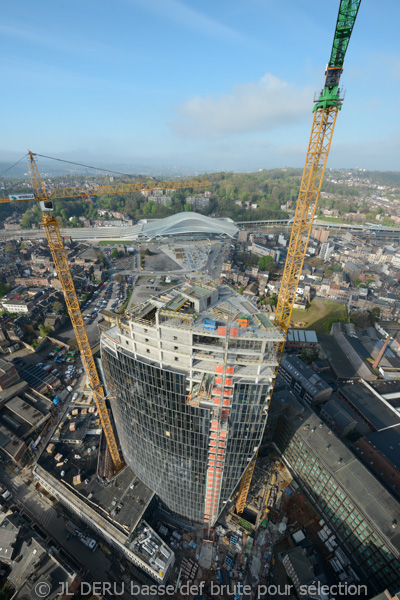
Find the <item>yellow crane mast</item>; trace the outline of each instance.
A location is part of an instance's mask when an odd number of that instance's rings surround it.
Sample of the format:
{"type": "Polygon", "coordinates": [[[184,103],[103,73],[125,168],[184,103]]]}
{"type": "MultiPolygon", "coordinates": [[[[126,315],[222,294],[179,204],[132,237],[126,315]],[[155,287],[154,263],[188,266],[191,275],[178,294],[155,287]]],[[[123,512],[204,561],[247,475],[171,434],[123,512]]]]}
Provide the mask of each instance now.
{"type": "Polygon", "coordinates": [[[96,406],[112,460],[115,473],[119,472],[123,466],[123,461],[120,454],[106,404],[106,396],[97,369],[85,328],[78,298],[75,289],[57,219],[53,214],[53,198],[76,198],[87,199],[94,194],[114,194],[138,192],[143,190],[180,189],[194,187],[211,184],[207,180],[195,179],[167,182],[123,184],[101,186],[93,190],[74,188],[64,188],[53,190],[52,194],[47,193],[36,164],[33,153],[29,151],[29,166],[32,182],[37,194],[25,194],[0,198],[0,203],[39,200],[43,216],[42,225],[44,229],[57,273],[64,295],[65,300],[80,352],[83,364],[96,406]]]}
{"type": "MultiPolygon", "coordinates": [[[[287,255],[274,321],[277,326],[283,329],[286,337],[288,329],[309,239],[317,206],[338,112],[341,108],[343,98],[339,86],[340,79],[343,69],[344,59],[361,0],[340,0],[339,10],[331,56],[326,71],[325,85],[315,105],[311,133],[300,188],[287,255]]],[[[257,455],[256,452],[241,480],[236,505],[236,514],[241,514],[245,507],[257,455]]],[[[285,342],[278,345],[278,366],[275,372],[275,381],[285,342]]],[[[273,386],[269,398],[269,404],[272,396],[273,386]]]]}

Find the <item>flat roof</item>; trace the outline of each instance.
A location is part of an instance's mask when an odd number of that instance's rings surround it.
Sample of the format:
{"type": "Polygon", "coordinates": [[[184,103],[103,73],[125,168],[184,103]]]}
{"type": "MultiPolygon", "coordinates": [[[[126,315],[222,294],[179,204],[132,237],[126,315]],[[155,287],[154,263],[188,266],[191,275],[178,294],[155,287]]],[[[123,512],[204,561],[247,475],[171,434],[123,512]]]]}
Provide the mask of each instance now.
{"type": "Polygon", "coordinates": [[[346,384],[339,386],[339,391],[347,398],[357,411],[362,415],[378,430],[400,423],[400,414],[392,407],[380,397],[378,393],[374,393],[364,382],[356,382],[352,384],[346,384]]]}
{"type": "Polygon", "coordinates": [[[31,426],[36,426],[43,419],[45,415],[40,411],[33,407],[18,396],[16,396],[8,401],[5,407],[14,413],[20,418],[31,426]]]}
{"type": "Polygon", "coordinates": [[[371,525],[372,529],[376,529],[391,546],[396,556],[400,556],[400,527],[392,528],[395,519],[400,524],[400,505],[386,489],[350,451],[335,435],[329,435],[329,428],[312,412],[307,407],[301,417],[289,417],[289,422],[309,448],[318,456],[325,467],[333,476],[345,491],[347,495],[361,510],[371,525]]]}
{"type": "Polygon", "coordinates": [[[6,453],[12,457],[17,456],[20,451],[25,447],[25,443],[16,435],[1,423],[0,424],[0,446],[6,453]]]}
{"type": "Polygon", "coordinates": [[[160,325],[169,324],[196,332],[218,337],[227,335],[218,331],[218,327],[225,327],[230,320],[231,327],[237,329],[235,337],[242,338],[266,338],[272,341],[284,341],[284,335],[282,330],[275,326],[264,312],[259,312],[256,306],[228,286],[220,285],[208,278],[200,278],[178,286],[170,290],[151,297],[146,303],[136,304],[124,314],[124,319],[142,322],[153,311],[160,311],[160,325]],[[193,304],[190,304],[190,299],[200,300],[209,297],[213,296],[213,302],[200,312],[196,312],[193,304]],[[205,320],[213,320],[216,324],[215,330],[206,329],[205,320]],[[235,321],[240,318],[247,318],[248,326],[242,327],[235,321]]]}
{"type": "Polygon", "coordinates": [[[371,443],[374,446],[380,451],[400,470],[400,425],[396,425],[396,426],[386,430],[372,433],[366,436],[366,437],[371,443]]]}
{"type": "Polygon", "coordinates": [[[0,373],[1,371],[5,373],[9,371],[14,368],[14,365],[8,361],[2,358],[0,358],[0,373]]]}
{"type": "Polygon", "coordinates": [[[294,329],[289,329],[287,335],[287,342],[312,343],[318,343],[318,340],[316,332],[312,330],[294,329]]]}
{"type": "Polygon", "coordinates": [[[152,528],[143,519],[137,528],[130,537],[126,545],[133,552],[162,578],[168,570],[174,559],[174,554],[152,528]]]}
{"type": "MultiPolygon", "coordinates": [[[[80,443],[76,444],[66,443],[56,435],[49,441],[56,446],[51,454],[44,449],[37,464],[63,484],[71,491],[82,499],[101,516],[109,520],[114,526],[118,526],[125,534],[129,534],[139,521],[153,496],[154,492],[139,480],[129,467],[125,467],[122,471],[107,484],[98,477],[97,471],[100,436],[87,434],[90,429],[90,422],[93,415],[88,413],[86,417],[87,423],[85,427],[86,435],[80,443]],[[81,482],[75,486],[73,478],[79,474],[81,482]],[[57,454],[63,455],[59,461],[54,458],[57,454]]],[[[69,424],[71,421],[63,417],[64,422],[69,424]]]]}

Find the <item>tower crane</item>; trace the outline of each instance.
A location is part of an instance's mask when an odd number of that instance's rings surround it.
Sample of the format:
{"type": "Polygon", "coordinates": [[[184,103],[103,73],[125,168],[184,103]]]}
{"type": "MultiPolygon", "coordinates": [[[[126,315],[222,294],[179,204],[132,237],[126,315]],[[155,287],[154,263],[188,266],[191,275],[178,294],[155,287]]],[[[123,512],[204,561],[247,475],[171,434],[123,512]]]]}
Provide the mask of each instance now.
{"type": "Polygon", "coordinates": [[[100,419],[101,423],[116,474],[123,466],[114,431],[109,417],[104,389],[100,379],[85,328],[78,298],[75,289],[57,219],[53,214],[54,206],[53,199],[71,198],[88,199],[93,195],[130,193],[144,191],[191,188],[211,184],[207,180],[195,179],[178,181],[122,184],[99,186],[93,189],[67,188],[54,189],[49,195],[46,190],[37,166],[34,153],[28,152],[30,174],[35,193],[10,196],[6,198],[0,198],[0,203],[20,201],[39,201],[43,216],[42,225],[45,231],[49,246],[64,296],[68,311],[81,355],[82,361],[100,419]]]}
{"type": "MultiPolygon", "coordinates": [[[[324,87],[315,102],[312,128],[295,213],[285,266],[274,319],[275,325],[283,329],[286,337],[309,239],[328,157],[333,133],[338,113],[342,106],[343,96],[339,86],[346,52],[358,12],[362,0],[340,0],[338,16],[330,59],[326,69],[324,87]]],[[[236,514],[241,514],[244,510],[257,455],[256,453],[241,480],[236,506],[236,514]]],[[[275,372],[275,381],[284,346],[284,341],[278,346],[278,366],[275,372]]],[[[268,404],[269,405],[273,390],[272,386],[268,404]]]]}

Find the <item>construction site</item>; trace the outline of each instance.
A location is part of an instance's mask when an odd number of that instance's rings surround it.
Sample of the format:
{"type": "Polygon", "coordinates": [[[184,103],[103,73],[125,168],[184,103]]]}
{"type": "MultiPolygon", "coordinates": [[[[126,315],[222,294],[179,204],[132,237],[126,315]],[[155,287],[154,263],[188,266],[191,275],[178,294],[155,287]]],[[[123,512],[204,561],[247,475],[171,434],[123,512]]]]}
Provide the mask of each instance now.
{"type": "MultiPolygon", "coordinates": [[[[32,152],[28,154],[34,193],[1,198],[0,202],[40,202],[42,221],[85,370],[90,398],[85,406],[67,410],[34,468],[34,476],[48,492],[95,532],[93,547],[102,538],[135,566],[135,576],[143,581],[174,582],[177,598],[266,597],[265,584],[289,586],[289,595],[298,595],[302,584],[360,581],[353,564],[365,578],[370,575],[371,590],[377,590],[384,577],[391,584],[400,583],[396,574],[400,549],[395,506],[388,494],[381,493],[385,508],[375,529],[369,519],[375,500],[366,505],[348,498],[339,470],[354,463],[344,452],[329,461],[336,443],[326,443],[324,436],[332,434],[316,416],[296,409],[295,402],[285,413],[270,438],[266,440],[274,388],[283,353],[336,122],[344,97],[339,85],[345,57],[361,0],[341,0],[332,48],[321,93],[315,97],[312,127],[275,314],[262,312],[247,297],[201,273],[208,259],[205,249],[171,245],[172,258],[190,271],[185,281],[132,306],[122,315],[107,314],[100,338],[100,355],[93,355],[53,206],[57,198],[91,199],[91,195],[173,190],[209,186],[210,182],[203,178],[167,182],[127,183],[99,186],[96,190],[63,187],[48,194],[32,152]],[[189,594],[182,586],[186,582],[205,582],[204,595],[189,594]],[[314,458],[324,445],[328,466],[314,458]],[[213,593],[213,584],[226,585],[225,592],[213,593]],[[306,477],[315,477],[315,486],[309,490],[306,477]]],[[[378,366],[385,350],[384,345],[374,364],[378,366]]]]}

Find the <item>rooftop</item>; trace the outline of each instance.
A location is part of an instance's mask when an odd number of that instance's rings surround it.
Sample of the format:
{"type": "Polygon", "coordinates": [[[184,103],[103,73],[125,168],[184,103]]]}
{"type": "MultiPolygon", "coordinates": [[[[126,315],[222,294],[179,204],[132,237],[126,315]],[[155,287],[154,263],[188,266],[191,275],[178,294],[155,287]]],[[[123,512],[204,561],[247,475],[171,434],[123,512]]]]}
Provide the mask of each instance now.
{"type": "Polygon", "coordinates": [[[8,361],[1,358],[0,359],[0,375],[14,369],[14,365],[8,361]]]}
{"type": "Polygon", "coordinates": [[[186,212],[180,213],[161,219],[148,221],[144,220],[138,222],[139,231],[138,236],[149,239],[166,236],[193,235],[204,234],[204,238],[210,235],[216,235],[220,236],[224,235],[232,238],[236,236],[238,229],[231,219],[218,219],[212,218],[193,212],[186,212]]]}
{"type": "MultiPolygon", "coordinates": [[[[87,412],[86,416],[79,413],[77,417],[84,433],[76,443],[70,443],[70,439],[64,440],[57,431],[50,441],[55,446],[51,453],[45,450],[39,459],[38,465],[64,485],[71,492],[86,503],[96,512],[127,535],[138,523],[154,494],[149,488],[142,483],[127,466],[109,483],[102,481],[97,472],[100,435],[97,425],[92,419],[97,419],[96,415],[87,412]]],[[[68,428],[70,423],[74,422],[73,418],[69,419],[66,412],[62,420],[65,424],[60,430],[68,428]]]]}
{"type": "Polygon", "coordinates": [[[332,390],[325,381],[308,366],[297,356],[286,356],[282,358],[281,365],[286,370],[297,380],[301,382],[302,387],[308,391],[313,396],[315,396],[322,391],[328,390],[332,390]]]}
{"type": "Polygon", "coordinates": [[[137,528],[128,539],[128,547],[145,563],[158,572],[159,577],[163,577],[165,573],[174,560],[174,554],[150,526],[143,519],[137,528]]]}
{"type": "Polygon", "coordinates": [[[38,425],[45,415],[40,411],[35,408],[26,402],[18,396],[16,396],[6,403],[6,408],[13,413],[23,421],[34,427],[38,425]]]}
{"type": "Polygon", "coordinates": [[[340,386],[339,391],[339,396],[343,396],[347,399],[357,412],[363,416],[377,431],[394,425],[400,422],[400,414],[392,407],[376,392],[366,382],[357,382],[355,383],[340,386]]]}
{"type": "Polygon", "coordinates": [[[326,468],[343,488],[348,496],[362,511],[367,519],[371,524],[373,529],[377,529],[392,547],[396,556],[400,556],[400,527],[393,527],[394,520],[400,523],[400,505],[383,486],[335,435],[330,435],[329,430],[312,411],[306,409],[301,417],[292,417],[288,419],[291,425],[309,448],[322,460],[326,468]]]}
{"type": "Polygon", "coordinates": [[[2,561],[10,563],[12,559],[13,554],[18,536],[19,535],[20,527],[14,525],[8,517],[9,516],[7,513],[3,513],[0,518],[0,561],[2,561]]]}
{"type": "Polygon", "coordinates": [[[247,300],[227,286],[219,286],[209,278],[199,278],[176,287],[166,293],[161,292],[158,296],[154,296],[145,303],[136,305],[124,315],[126,319],[140,322],[147,321],[154,324],[155,318],[155,313],[158,312],[160,324],[169,324],[179,328],[188,329],[199,333],[207,332],[207,335],[218,337],[227,333],[222,329],[231,324],[230,336],[241,338],[267,338],[274,342],[283,340],[283,335],[279,329],[275,327],[265,313],[261,313],[251,301],[247,300]]]}
{"type": "Polygon", "coordinates": [[[350,362],[335,338],[333,336],[324,334],[318,334],[318,340],[321,345],[323,350],[332,369],[338,379],[359,379],[360,375],[357,368],[350,362]]]}
{"type": "Polygon", "coordinates": [[[400,425],[381,431],[370,434],[366,437],[371,444],[383,454],[400,470],[400,425]]]}
{"type": "Polygon", "coordinates": [[[66,582],[71,585],[75,578],[75,574],[67,571],[49,551],[47,547],[34,538],[23,543],[20,553],[20,561],[13,561],[12,570],[8,578],[10,582],[17,590],[14,596],[15,600],[25,600],[28,598],[32,600],[38,600],[43,597],[39,590],[40,586],[39,581],[42,585],[47,584],[46,589],[46,597],[52,600],[59,597],[60,587],[61,583],[66,582]]]}

